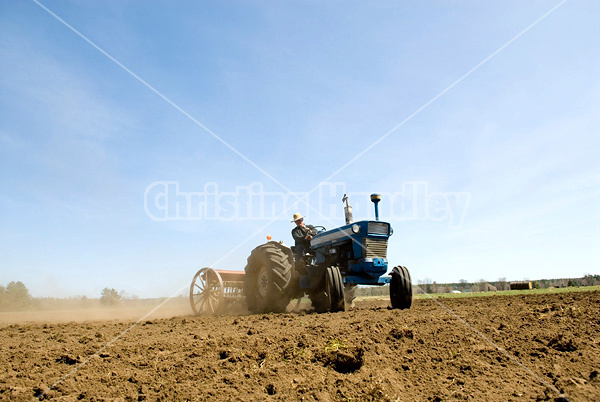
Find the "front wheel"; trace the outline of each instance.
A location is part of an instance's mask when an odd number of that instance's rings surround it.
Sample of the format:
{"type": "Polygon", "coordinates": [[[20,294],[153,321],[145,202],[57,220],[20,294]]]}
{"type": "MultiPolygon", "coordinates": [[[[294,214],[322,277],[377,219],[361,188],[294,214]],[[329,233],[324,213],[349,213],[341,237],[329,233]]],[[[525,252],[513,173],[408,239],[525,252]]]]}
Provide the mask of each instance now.
{"type": "Polygon", "coordinates": [[[390,297],[392,308],[397,309],[407,309],[411,307],[412,301],[412,287],[410,275],[408,269],[402,266],[393,267],[391,274],[390,291],[390,297]]]}
{"type": "Polygon", "coordinates": [[[329,307],[332,312],[344,311],[345,307],[344,288],[343,279],[338,267],[335,266],[327,268],[325,278],[326,293],[328,297],[329,301],[329,307]]]}

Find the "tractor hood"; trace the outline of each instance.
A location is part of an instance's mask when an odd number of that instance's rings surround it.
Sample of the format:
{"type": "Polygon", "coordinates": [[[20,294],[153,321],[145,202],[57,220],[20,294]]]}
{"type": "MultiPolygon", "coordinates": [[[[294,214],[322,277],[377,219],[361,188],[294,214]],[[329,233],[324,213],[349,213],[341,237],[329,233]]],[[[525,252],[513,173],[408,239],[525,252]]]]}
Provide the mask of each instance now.
{"type": "Polygon", "coordinates": [[[329,246],[343,241],[347,241],[350,237],[360,244],[365,237],[378,237],[387,238],[393,233],[391,226],[388,222],[376,221],[359,221],[341,227],[319,233],[311,241],[311,248],[314,249],[329,246]]]}

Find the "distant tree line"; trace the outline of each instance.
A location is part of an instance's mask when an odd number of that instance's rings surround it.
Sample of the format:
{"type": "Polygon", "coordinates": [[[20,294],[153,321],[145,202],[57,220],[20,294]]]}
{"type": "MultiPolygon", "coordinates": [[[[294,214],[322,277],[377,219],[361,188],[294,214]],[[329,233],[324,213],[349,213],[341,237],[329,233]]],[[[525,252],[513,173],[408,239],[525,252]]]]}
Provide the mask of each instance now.
{"type": "Polygon", "coordinates": [[[389,286],[370,286],[368,287],[358,287],[356,291],[356,296],[385,296],[389,295],[389,286]]]}
{"type": "MultiPolygon", "coordinates": [[[[510,290],[510,282],[505,278],[500,278],[495,281],[489,281],[482,279],[475,282],[469,282],[463,279],[456,283],[446,283],[442,284],[427,278],[413,283],[413,294],[424,293],[432,294],[437,293],[449,293],[453,291],[468,292],[474,292],[497,291],[510,290]]],[[[592,286],[600,285],[600,275],[595,275],[587,274],[580,278],[544,279],[531,281],[533,289],[539,289],[555,287],[569,287],[592,286]]],[[[358,296],[382,296],[389,295],[389,286],[372,286],[370,287],[358,287],[356,294],[358,296]]]]}
{"type": "Polygon", "coordinates": [[[0,285],[0,311],[15,311],[24,310],[32,306],[32,298],[26,286],[21,281],[15,282],[14,281],[9,283],[6,287],[0,285]]]}
{"type": "Polygon", "coordinates": [[[46,298],[33,298],[25,285],[21,281],[14,282],[14,281],[5,286],[0,285],[0,311],[21,311],[31,309],[46,309],[54,307],[59,308],[64,305],[64,301],[71,302],[77,302],[81,306],[90,306],[99,301],[102,305],[111,306],[120,304],[123,300],[132,301],[136,301],[140,298],[135,295],[130,295],[123,291],[119,292],[113,288],[104,288],[101,292],[100,299],[90,299],[85,296],[79,296],[62,299],[48,297],[46,298]]]}
{"type": "MultiPolygon", "coordinates": [[[[510,290],[510,282],[505,278],[500,278],[495,281],[489,281],[482,279],[475,282],[469,282],[463,279],[456,283],[439,284],[427,278],[424,280],[418,281],[416,285],[424,292],[429,293],[448,293],[452,291],[471,292],[499,291],[510,290]]],[[[555,287],[569,287],[592,286],[600,285],[600,275],[585,274],[582,278],[542,279],[531,281],[533,289],[541,289],[555,287]]]]}

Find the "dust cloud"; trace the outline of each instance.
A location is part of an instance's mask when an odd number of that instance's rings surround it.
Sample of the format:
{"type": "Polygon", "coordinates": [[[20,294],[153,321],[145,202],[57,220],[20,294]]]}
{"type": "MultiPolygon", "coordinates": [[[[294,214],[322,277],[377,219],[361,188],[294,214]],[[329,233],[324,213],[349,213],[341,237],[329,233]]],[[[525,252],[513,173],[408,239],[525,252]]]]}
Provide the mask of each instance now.
{"type": "Polygon", "coordinates": [[[143,317],[147,319],[169,318],[176,316],[191,314],[191,308],[187,297],[177,297],[169,299],[165,298],[128,300],[123,300],[119,304],[107,306],[100,303],[99,299],[36,299],[36,305],[31,309],[26,311],[12,312],[0,312],[0,326],[15,324],[40,323],[55,323],[116,320],[123,321],[135,321],[143,317]],[[150,311],[152,313],[145,317],[150,311]]]}

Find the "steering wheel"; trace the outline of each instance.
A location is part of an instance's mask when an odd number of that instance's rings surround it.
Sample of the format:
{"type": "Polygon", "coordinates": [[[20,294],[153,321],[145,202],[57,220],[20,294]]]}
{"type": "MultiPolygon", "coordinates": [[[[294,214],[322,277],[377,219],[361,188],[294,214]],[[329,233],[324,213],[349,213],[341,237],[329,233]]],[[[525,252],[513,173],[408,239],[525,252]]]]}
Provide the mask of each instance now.
{"type": "Polygon", "coordinates": [[[317,229],[318,232],[324,231],[328,230],[323,226],[318,225],[314,226],[312,226],[316,229],[317,229]]]}

